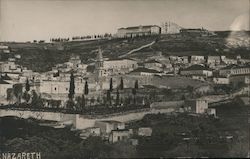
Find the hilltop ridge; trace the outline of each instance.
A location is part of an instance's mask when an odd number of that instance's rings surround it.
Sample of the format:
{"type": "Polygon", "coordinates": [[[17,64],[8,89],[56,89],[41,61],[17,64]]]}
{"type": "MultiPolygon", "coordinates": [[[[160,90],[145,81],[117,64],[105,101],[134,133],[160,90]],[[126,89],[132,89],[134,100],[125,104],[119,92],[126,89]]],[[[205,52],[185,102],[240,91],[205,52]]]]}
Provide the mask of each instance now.
{"type": "MultiPolygon", "coordinates": [[[[76,41],[56,43],[16,43],[12,42],[3,44],[9,46],[13,54],[20,54],[22,58],[17,61],[17,63],[35,71],[42,72],[50,70],[55,64],[66,62],[72,54],[80,55],[81,60],[85,63],[89,63],[94,61],[98,47],[102,47],[104,57],[112,59],[121,56],[140,58],[154,55],[158,52],[162,52],[162,55],[168,56],[169,55],[176,55],[180,56],[189,55],[220,55],[235,56],[239,54],[245,58],[250,58],[249,50],[250,42],[249,38],[250,32],[234,32],[224,31],[222,32],[215,32],[217,36],[199,37],[184,37],[179,34],[165,34],[150,36],[131,38],[124,38],[106,39],[83,41],[76,41]],[[156,41],[152,45],[138,50],[136,49],[153,42],[156,41]],[[130,54],[126,54],[135,49],[136,51],[130,54]]],[[[1,60],[5,60],[3,56],[1,60]]]]}

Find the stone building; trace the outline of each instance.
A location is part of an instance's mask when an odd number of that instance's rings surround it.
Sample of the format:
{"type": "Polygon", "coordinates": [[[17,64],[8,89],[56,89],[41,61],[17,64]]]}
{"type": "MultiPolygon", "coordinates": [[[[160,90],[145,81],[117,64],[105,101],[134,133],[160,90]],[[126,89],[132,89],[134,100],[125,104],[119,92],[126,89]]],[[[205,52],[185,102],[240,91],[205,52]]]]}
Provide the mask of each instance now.
{"type": "Polygon", "coordinates": [[[119,130],[112,130],[109,136],[109,141],[110,143],[114,143],[116,142],[128,140],[130,136],[130,131],[127,129],[121,129],[119,130]]]}
{"type": "Polygon", "coordinates": [[[208,109],[208,102],[205,100],[195,99],[191,99],[193,100],[186,100],[184,106],[185,107],[187,111],[194,113],[202,114],[206,112],[206,109],[208,109]]]}
{"type": "Polygon", "coordinates": [[[123,28],[119,28],[116,35],[117,35],[117,37],[122,38],[126,38],[130,37],[129,38],[141,36],[154,35],[161,34],[161,28],[159,26],[155,25],[148,25],[146,26],[138,26],[123,28]]]}
{"type": "Polygon", "coordinates": [[[250,64],[245,65],[241,66],[240,66],[233,64],[234,65],[230,65],[223,68],[219,70],[219,74],[222,76],[237,75],[245,75],[250,74],[250,64]]]}
{"type": "Polygon", "coordinates": [[[200,76],[211,77],[213,74],[212,70],[202,65],[193,65],[185,69],[180,70],[180,74],[183,75],[187,76],[191,76],[195,75],[196,76],[200,76]]]}

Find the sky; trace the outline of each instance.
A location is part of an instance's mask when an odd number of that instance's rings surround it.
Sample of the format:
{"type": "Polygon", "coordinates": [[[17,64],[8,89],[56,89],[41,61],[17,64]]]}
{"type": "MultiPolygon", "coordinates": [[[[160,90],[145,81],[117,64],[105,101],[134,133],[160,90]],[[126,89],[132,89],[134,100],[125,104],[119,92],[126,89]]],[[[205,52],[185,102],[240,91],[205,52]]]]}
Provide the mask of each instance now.
{"type": "Polygon", "coordinates": [[[186,28],[196,28],[203,27],[209,30],[249,30],[250,0],[91,0],[5,0],[0,0],[0,41],[22,41],[45,40],[57,37],[66,38],[74,36],[79,36],[109,33],[116,33],[117,29],[121,27],[125,27],[141,25],[159,25],[163,22],[170,21],[186,28]]]}

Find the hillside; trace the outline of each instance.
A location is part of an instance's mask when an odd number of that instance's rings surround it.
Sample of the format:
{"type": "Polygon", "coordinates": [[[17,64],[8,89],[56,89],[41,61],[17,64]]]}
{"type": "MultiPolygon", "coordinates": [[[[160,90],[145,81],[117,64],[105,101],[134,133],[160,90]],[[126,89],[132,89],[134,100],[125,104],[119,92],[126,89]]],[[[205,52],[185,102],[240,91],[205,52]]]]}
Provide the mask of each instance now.
{"type": "MultiPolygon", "coordinates": [[[[190,37],[183,37],[178,34],[143,37],[139,37],[131,39],[110,39],[90,41],[85,41],[57,43],[43,43],[39,44],[35,43],[4,43],[9,46],[14,54],[19,54],[23,57],[17,62],[21,65],[25,66],[32,70],[42,72],[50,70],[55,64],[66,62],[73,53],[79,55],[84,63],[92,62],[95,58],[98,47],[102,47],[104,57],[112,58],[116,58],[125,54],[130,57],[140,58],[154,55],[156,52],[161,51],[163,55],[220,55],[224,54],[228,56],[235,56],[239,54],[243,57],[250,58],[249,49],[250,44],[249,37],[250,32],[236,32],[232,33],[227,31],[225,32],[216,32],[217,36],[192,38],[190,37]],[[137,49],[144,45],[150,44],[155,41],[151,46],[141,49],[137,49]],[[126,54],[129,52],[134,49],[137,50],[130,54],[126,54]]],[[[3,56],[1,60],[5,60],[3,56]]]]}

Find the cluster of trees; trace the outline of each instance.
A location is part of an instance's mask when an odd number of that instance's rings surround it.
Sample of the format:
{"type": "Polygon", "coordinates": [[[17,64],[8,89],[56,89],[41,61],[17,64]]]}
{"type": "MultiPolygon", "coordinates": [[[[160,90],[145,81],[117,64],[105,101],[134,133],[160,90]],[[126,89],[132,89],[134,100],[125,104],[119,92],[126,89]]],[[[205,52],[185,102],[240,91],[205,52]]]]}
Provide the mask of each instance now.
{"type": "Polygon", "coordinates": [[[224,117],[220,120],[212,117],[204,116],[190,116],[187,114],[170,115],[162,114],[149,114],[144,116],[142,120],[130,123],[129,127],[135,128],[144,127],[153,127],[153,132],[151,138],[138,137],[139,141],[139,145],[137,146],[137,150],[138,156],[145,158],[158,158],[159,156],[164,157],[170,158],[181,157],[187,157],[187,156],[196,158],[203,157],[243,157],[247,156],[247,148],[244,148],[243,145],[247,145],[244,140],[239,140],[237,136],[244,136],[245,140],[247,137],[247,135],[242,135],[241,132],[248,132],[248,128],[244,128],[244,126],[237,126],[233,125],[238,119],[234,120],[234,122],[229,122],[233,116],[224,117]],[[226,136],[231,135],[229,134],[233,134],[233,139],[227,139],[226,136]],[[237,146],[233,145],[237,144],[237,146]]]}
{"type": "Polygon", "coordinates": [[[33,43],[40,43],[38,44],[42,43],[45,43],[45,40],[33,40],[33,43]]]}
{"type": "Polygon", "coordinates": [[[70,38],[52,38],[51,37],[50,42],[66,42],[70,41],[70,38]]]}
{"type": "MultiPolygon", "coordinates": [[[[148,104],[150,100],[141,96],[137,95],[139,87],[138,80],[135,81],[134,86],[131,90],[130,94],[126,96],[124,92],[124,82],[122,77],[121,77],[119,85],[116,89],[113,86],[113,80],[111,77],[109,88],[106,92],[103,92],[103,96],[94,97],[89,95],[89,85],[87,80],[84,86],[84,90],[81,96],[75,96],[75,81],[73,73],[71,73],[70,80],[70,86],[68,95],[68,99],[66,103],[66,109],[73,111],[82,112],[87,109],[93,107],[93,108],[98,107],[101,109],[104,107],[107,108],[123,107],[124,106],[144,106],[148,104]]],[[[24,107],[43,108],[48,104],[53,108],[59,108],[61,104],[61,101],[52,100],[48,100],[42,99],[40,95],[34,90],[30,91],[30,84],[27,78],[25,85],[21,84],[16,84],[11,88],[7,90],[7,99],[10,104],[14,104],[21,107],[26,106],[24,107]],[[25,90],[23,92],[23,86],[25,90]]],[[[132,108],[138,108],[134,107],[132,108]]]]}
{"type": "Polygon", "coordinates": [[[20,105],[22,101],[22,98],[25,102],[25,104],[32,105],[30,106],[40,108],[44,106],[41,96],[39,96],[35,90],[30,91],[30,84],[28,79],[27,78],[25,85],[25,90],[23,93],[23,85],[21,84],[14,84],[12,88],[7,89],[7,100],[8,100],[10,104],[15,104],[20,105]]]}
{"type": "Polygon", "coordinates": [[[106,33],[103,35],[94,35],[80,36],[76,36],[72,37],[72,41],[77,40],[83,40],[92,39],[107,38],[112,37],[112,34],[106,33]]]}
{"type": "Polygon", "coordinates": [[[127,97],[123,97],[121,93],[124,89],[124,82],[122,77],[121,77],[119,86],[115,89],[114,90],[113,84],[113,80],[111,77],[110,81],[109,88],[103,97],[99,97],[95,98],[93,97],[89,98],[88,96],[89,92],[88,81],[85,82],[84,91],[82,95],[75,98],[74,99],[75,91],[74,77],[73,73],[71,73],[70,80],[70,85],[68,97],[69,99],[66,104],[67,109],[82,111],[84,110],[86,106],[99,105],[103,105],[107,107],[111,107],[115,106],[119,107],[120,106],[132,104],[136,105],[140,103],[145,104],[144,98],[137,96],[137,92],[139,88],[138,80],[135,81],[134,88],[132,88],[132,93],[131,91],[132,96],[127,97]]]}
{"type": "MultiPolygon", "coordinates": [[[[107,38],[112,37],[112,34],[106,33],[102,35],[92,35],[80,36],[76,36],[72,37],[72,41],[79,40],[85,40],[94,39],[107,38]]],[[[50,42],[66,42],[70,41],[70,38],[50,38],[50,42]]]]}

